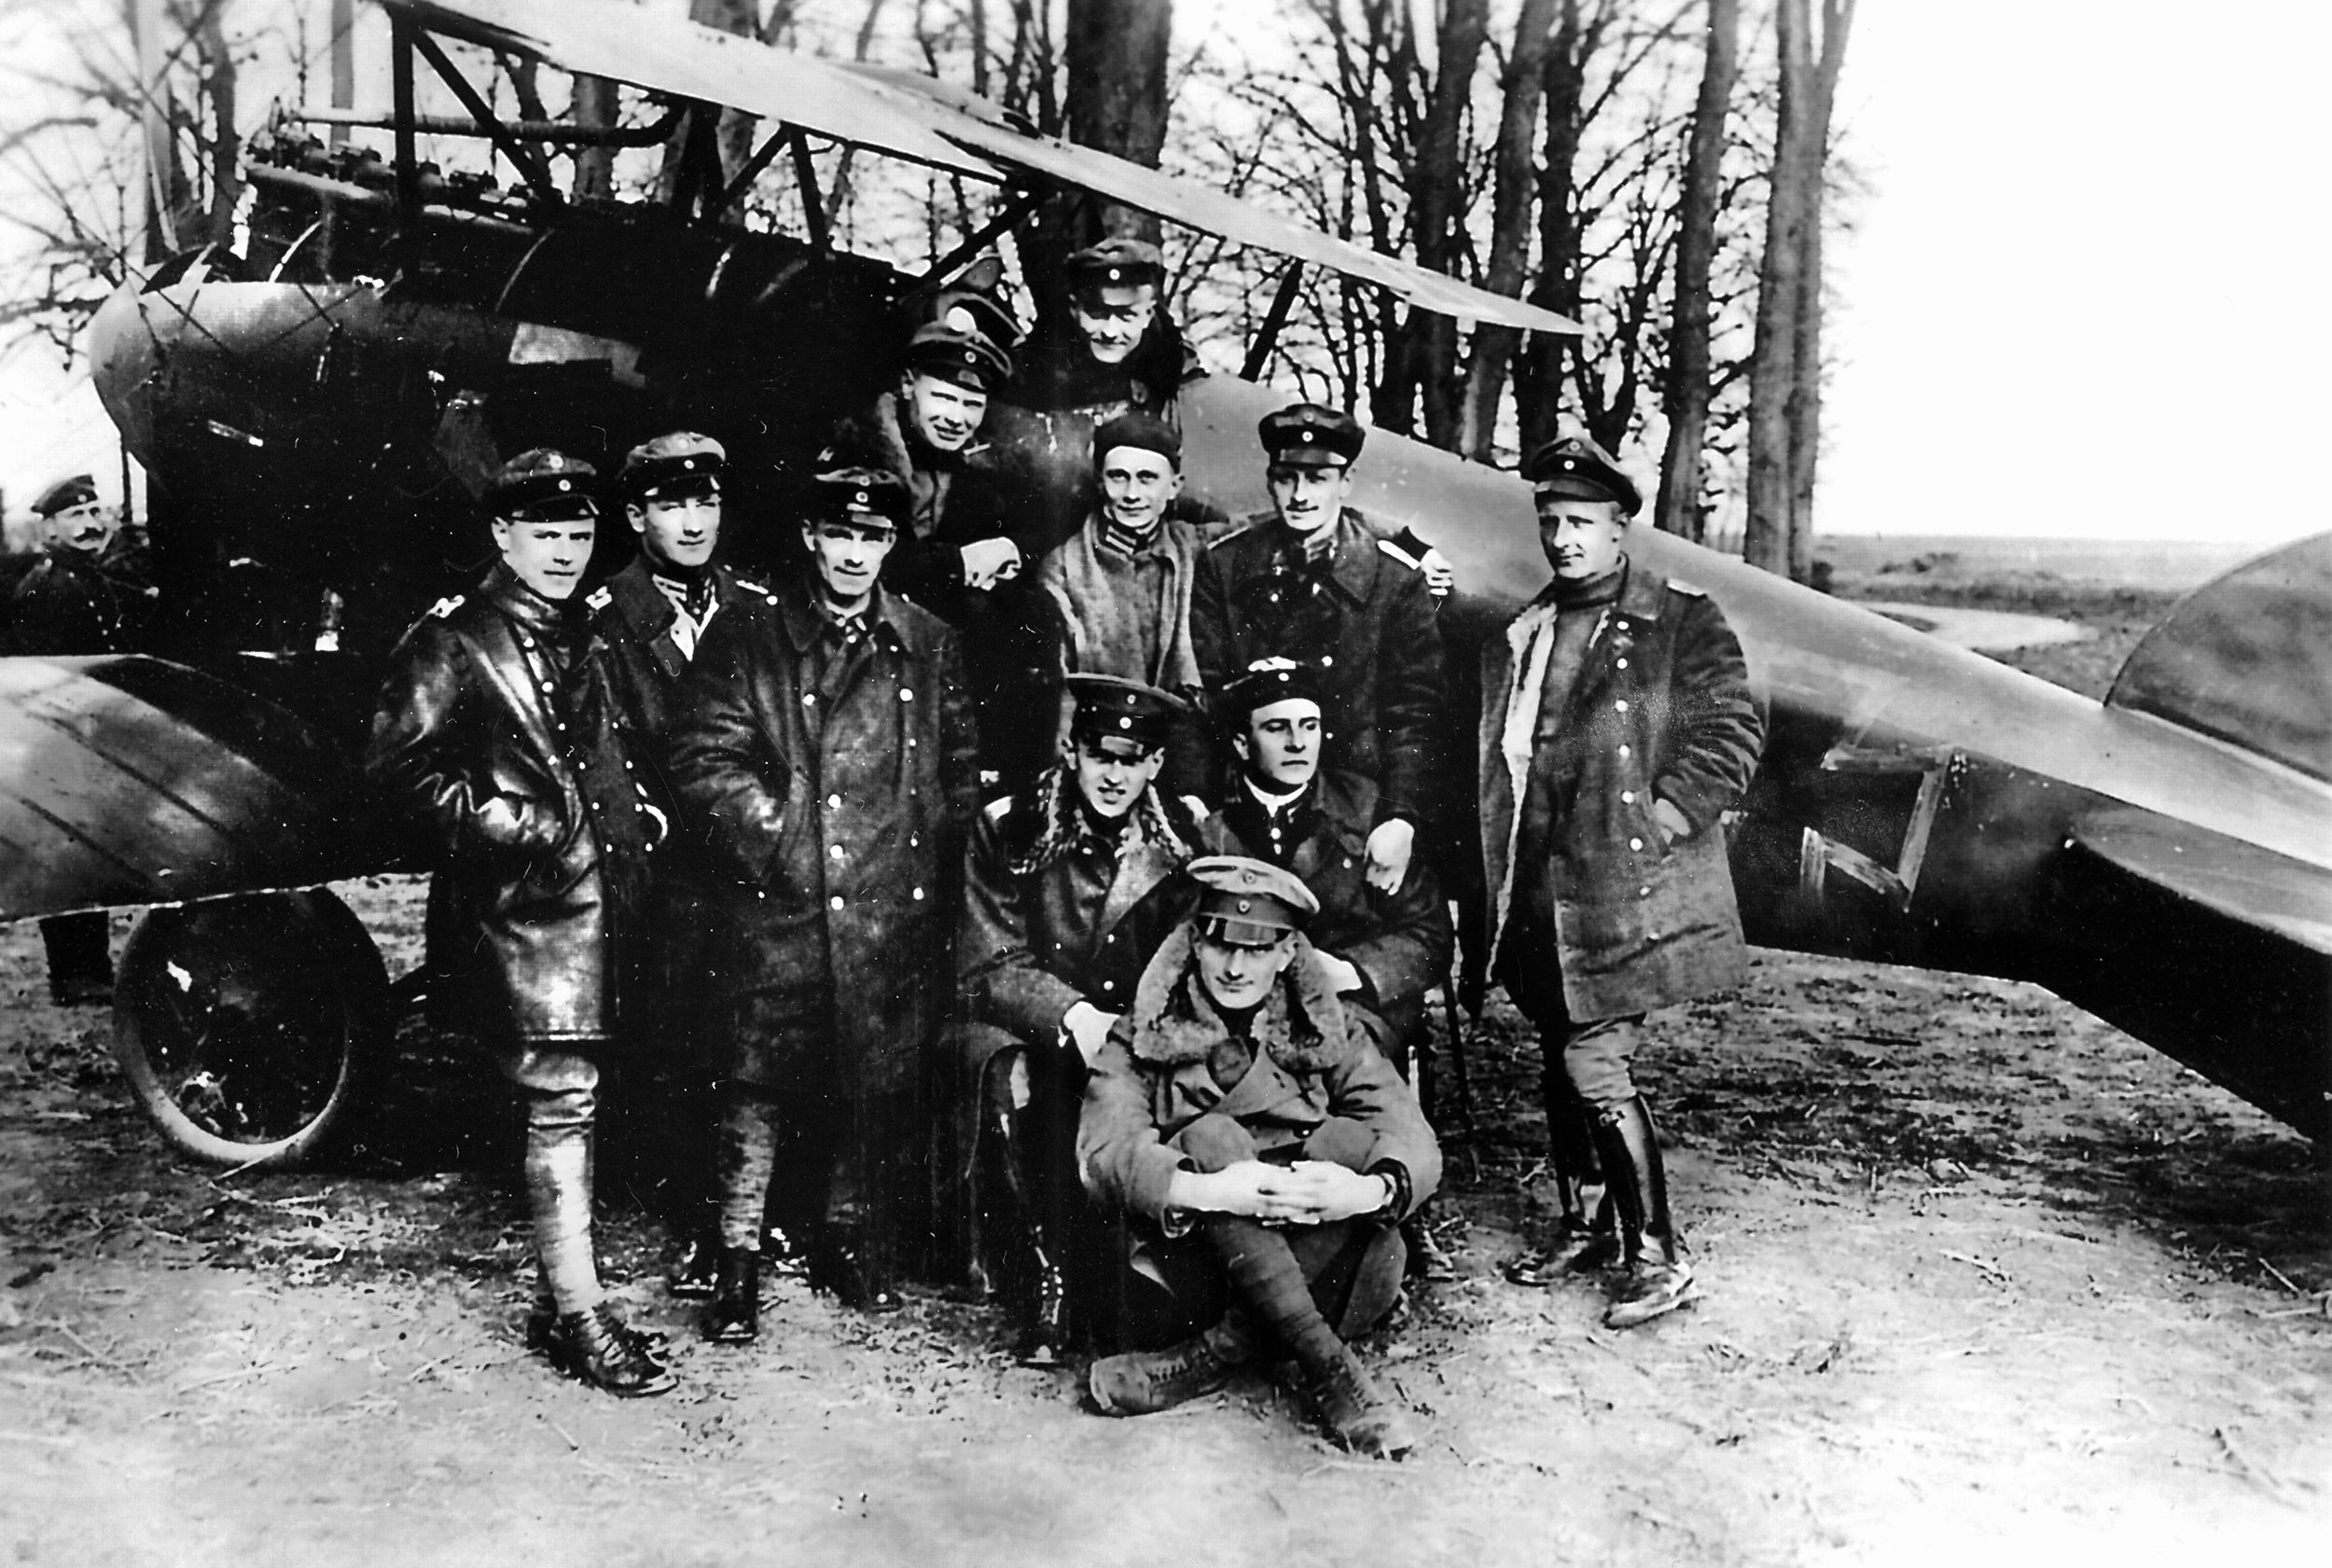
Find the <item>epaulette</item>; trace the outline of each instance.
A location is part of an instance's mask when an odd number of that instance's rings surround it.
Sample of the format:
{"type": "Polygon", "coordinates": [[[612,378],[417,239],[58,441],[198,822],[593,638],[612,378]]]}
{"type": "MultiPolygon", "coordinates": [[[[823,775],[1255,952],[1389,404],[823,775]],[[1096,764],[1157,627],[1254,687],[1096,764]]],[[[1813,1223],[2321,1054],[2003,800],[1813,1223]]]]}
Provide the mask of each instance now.
{"type": "Polygon", "coordinates": [[[1208,550],[1219,548],[1231,541],[1245,536],[1257,526],[1256,520],[1251,520],[1218,535],[1207,542],[1208,550]]]}
{"type": "Polygon", "coordinates": [[[605,586],[602,586],[586,597],[586,604],[593,611],[604,610],[612,602],[612,591],[605,586]]]}
{"type": "Polygon", "coordinates": [[[982,810],[982,813],[992,826],[1001,826],[1013,808],[1015,798],[1007,794],[990,801],[982,810]]]}
{"type": "Polygon", "coordinates": [[[762,585],[739,576],[732,579],[737,588],[748,591],[768,596],[771,591],[762,585]]]}
{"type": "Polygon", "coordinates": [[[1391,539],[1380,538],[1376,541],[1379,550],[1415,572],[1423,569],[1423,560],[1412,555],[1391,539]]]}
{"type": "Polygon", "coordinates": [[[465,604],[465,596],[459,594],[442,598],[437,602],[428,614],[440,618],[449,617],[465,604]]]}
{"type": "Polygon", "coordinates": [[[1194,822],[1202,824],[1214,814],[1213,810],[1202,798],[1194,795],[1180,796],[1180,801],[1194,822]]]}
{"type": "Polygon", "coordinates": [[[1707,597],[1706,590],[1693,584],[1672,578],[1668,580],[1667,586],[1670,590],[1690,597],[1700,598],[1707,597]]]}

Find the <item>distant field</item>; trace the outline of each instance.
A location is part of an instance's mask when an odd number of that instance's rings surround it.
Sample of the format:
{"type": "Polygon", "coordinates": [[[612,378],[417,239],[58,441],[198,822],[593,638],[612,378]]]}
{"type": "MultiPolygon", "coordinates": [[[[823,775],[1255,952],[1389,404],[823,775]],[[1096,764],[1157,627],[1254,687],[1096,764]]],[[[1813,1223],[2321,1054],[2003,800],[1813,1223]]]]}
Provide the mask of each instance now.
{"type": "Polygon", "coordinates": [[[1814,542],[1817,558],[1829,561],[1841,577],[1863,578],[1881,576],[1960,580],[2008,573],[2045,574],[2065,582],[2172,592],[2185,591],[2270,548],[2256,544],[2205,541],[2112,541],[1974,536],[1823,534],[1814,542]]]}

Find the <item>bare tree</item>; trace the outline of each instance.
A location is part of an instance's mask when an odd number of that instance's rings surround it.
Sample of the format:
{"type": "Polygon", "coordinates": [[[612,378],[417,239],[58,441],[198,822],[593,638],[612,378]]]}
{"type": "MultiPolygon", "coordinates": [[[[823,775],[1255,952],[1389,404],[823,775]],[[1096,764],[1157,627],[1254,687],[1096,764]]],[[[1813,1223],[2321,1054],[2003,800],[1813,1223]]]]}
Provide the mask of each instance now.
{"type": "MultiPolygon", "coordinates": [[[[1498,293],[1518,297],[1527,275],[1537,177],[1534,153],[1546,90],[1546,63],[1550,50],[1558,0],[1523,0],[1502,76],[1502,111],[1493,154],[1495,189],[1484,286],[1498,293]]],[[[1479,462],[1491,459],[1510,364],[1521,337],[1516,329],[1487,324],[1476,331],[1470,348],[1458,450],[1479,462]]],[[[1562,0],[1563,21],[1571,36],[1576,33],[1576,0],[1562,0]]]]}
{"type": "Polygon", "coordinates": [[[1751,375],[1746,559],[1766,569],[1802,578],[1811,567],[1811,495],[1819,440],[1823,198],[1832,107],[1853,9],[1853,0],[1821,0],[1822,35],[1816,44],[1809,0],[1777,0],[1775,16],[1780,90],[1751,375]]]}
{"type": "Polygon", "coordinates": [[[1657,527],[1698,540],[1703,536],[1701,493],[1711,399],[1711,289],[1720,210],[1727,118],[1737,71],[1740,0],[1708,0],[1703,68],[1694,113],[1680,201],[1673,300],[1663,406],[1668,424],[1655,518],[1657,527]]]}

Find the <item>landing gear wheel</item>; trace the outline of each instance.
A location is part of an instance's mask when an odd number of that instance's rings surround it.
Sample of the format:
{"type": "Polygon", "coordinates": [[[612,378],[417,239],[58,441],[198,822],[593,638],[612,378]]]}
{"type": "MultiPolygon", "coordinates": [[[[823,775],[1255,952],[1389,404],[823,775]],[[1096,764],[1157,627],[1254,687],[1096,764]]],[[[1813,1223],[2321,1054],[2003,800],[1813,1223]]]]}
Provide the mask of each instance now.
{"type": "Polygon", "coordinates": [[[392,1021],[383,964],[360,921],[327,890],[257,895],[148,911],[127,940],[115,987],[115,1052],[141,1107],[176,1148],[208,1161],[253,1169],[290,1167],[326,1140],[354,1100],[362,1072],[392,1021]]]}

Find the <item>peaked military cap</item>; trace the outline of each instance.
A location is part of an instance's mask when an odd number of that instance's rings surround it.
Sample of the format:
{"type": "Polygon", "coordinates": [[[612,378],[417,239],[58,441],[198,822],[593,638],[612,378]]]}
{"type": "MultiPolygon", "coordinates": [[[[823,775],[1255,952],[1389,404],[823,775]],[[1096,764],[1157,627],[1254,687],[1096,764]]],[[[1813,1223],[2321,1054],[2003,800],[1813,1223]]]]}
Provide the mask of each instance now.
{"type": "Polygon", "coordinates": [[[1585,434],[1573,434],[1549,441],[1530,454],[1523,466],[1522,475],[1533,483],[1535,496],[1611,502],[1617,505],[1624,515],[1633,516],[1642,508],[1642,493],[1611,454],[1585,434]]]}
{"type": "Polygon", "coordinates": [[[1242,856],[1215,855],[1191,859],[1185,868],[1201,890],[1193,921],[1200,932],[1228,946],[1267,947],[1278,942],[1287,932],[1300,931],[1320,909],[1317,898],[1294,872],[1265,862],[1242,856]]]}
{"type": "Polygon", "coordinates": [[[1072,290],[1106,286],[1157,285],[1162,284],[1164,273],[1162,254],[1157,246],[1131,237],[1116,236],[1073,254],[1064,261],[1064,277],[1072,290]]]}
{"type": "Polygon", "coordinates": [[[1316,404],[1298,403],[1265,416],[1258,423],[1258,435],[1272,466],[1347,466],[1357,457],[1365,442],[1365,431],[1358,422],[1345,412],[1316,404]]]}
{"type": "Polygon", "coordinates": [[[627,497],[642,502],[667,493],[718,493],[726,459],[725,448],[712,437],[692,432],[672,432],[632,448],[625,456],[619,474],[619,482],[627,497]]]}
{"type": "Polygon", "coordinates": [[[845,521],[869,526],[881,523],[895,529],[906,521],[911,509],[911,496],[905,482],[888,470],[854,466],[824,471],[813,478],[807,513],[809,521],[845,521]]]}
{"type": "Polygon", "coordinates": [[[1105,423],[1095,431],[1092,445],[1093,459],[1097,470],[1111,451],[1130,447],[1153,451],[1163,457],[1177,472],[1181,468],[1182,437],[1173,424],[1158,415],[1141,410],[1131,410],[1105,423]]]}
{"type": "Polygon", "coordinates": [[[1326,713],[1326,697],[1319,670],[1314,665],[1284,658],[1269,658],[1256,660],[1222,687],[1217,709],[1224,722],[1242,727],[1256,710],[1287,701],[1309,700],[1326,713]]]}
{"type": "Polygon", "coordinates": [[[995,252],[988,252],[977,258],[948,285],[930,298],[926,320],[942,323],[962,331],[979,333],[1008,356],[1024,335],[1022,326],[1001,298],[1003,261],[995,252]]]}
{"type": "Polygon", "coordinates": [[[62,479],[44,491],[33,504],[33,510],[36,516],[47,519],[67,510],[95,503],[99,497],[92,475],[85,473],[62,479]]]}
{"type": "MultiPolygon", "coordinates": [[[[907,354],[907,368],[978,392],[990,392],[1010,377],[1013,368],[1011,359],[984,334],[941,321],[922,325],[912,336],[907,354]]],[[[958,309],[968,320],[970,312],[958,309]]]]}
{"type": "Polygon", "coordinates": [[[592,465],[550,448],[532,448],[505,462],[489,483],[483,501],[492,517],[564,520],[596,516],[598,506],[591,493],[597,476],[592,465]]]}
{"type": "Polygon", "coordinates": [[[1175,717],[1188,711],[1188,704],[1176,696],[1145,684],[1104,674],[1080,673],[1068,675],[1066,684],[1076,701],[1070,730],[1072,737],[1120,756],[1142,756],[1165,745],[1175,717]]]}

